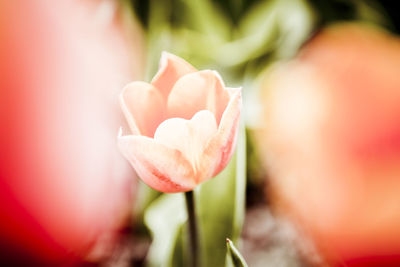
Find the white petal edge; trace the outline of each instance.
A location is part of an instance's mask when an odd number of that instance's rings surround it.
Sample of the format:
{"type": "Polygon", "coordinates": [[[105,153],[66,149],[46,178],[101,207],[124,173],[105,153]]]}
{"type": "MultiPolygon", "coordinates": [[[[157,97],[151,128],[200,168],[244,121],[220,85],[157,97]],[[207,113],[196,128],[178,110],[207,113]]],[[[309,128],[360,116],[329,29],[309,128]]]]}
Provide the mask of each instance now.
{"type": "Polygon", "coordinates": [[[159,64],[159,68],[157,72],[153,78],[152,77],[151,83],[159,78],[159,76],[161,76],[167,67],[168,65],[168,59],[179,62],[180,63],[187,66],[188,67],[193,69],[193,71],[197,71],[197,69],[195,68],[188,62],[184,59],[180,57],[166,51],[162,51],[161,54],[161,56],[159,64]]]}
{"type": "Polygon", "coordinates": [[[191,190],[196,186],[194,179],[193,170],[191,165],[180,151],[166,146],[157,142],[153,139],[145,136],[135,136],[131,135],[123,136],[121,130],[118,139],[118,145],[121,152],[134,168],[142,180],[148,185],[156,190],[168,193],[183,192],[191,190]]]}
{"type": "Polygon", "coordinates": [[[222,116],[220,124],[216,135],[210,142],[204,152],[203,159],[201,160],[203,164],[203,168],[208,168],[198,182],[203,182],[215,176],[226,167],[233,154],[236,144],[239,127],[242,104],[241,88],[229,88],[231,95],[229,103],[222,116]]]}
{"type": "Polygon", "coordinates": [[[122,111],[126,119],[131,130],[133,135],[139,135],[141,134],[136,122],[129,110],[125,102],[124,98],[124,94],[127,89],[127,88],[133,86],[131,85],[137,82],[133,82],[128,84],[123,88],[123,89],[119,96],[119,100],[122,111]]]}

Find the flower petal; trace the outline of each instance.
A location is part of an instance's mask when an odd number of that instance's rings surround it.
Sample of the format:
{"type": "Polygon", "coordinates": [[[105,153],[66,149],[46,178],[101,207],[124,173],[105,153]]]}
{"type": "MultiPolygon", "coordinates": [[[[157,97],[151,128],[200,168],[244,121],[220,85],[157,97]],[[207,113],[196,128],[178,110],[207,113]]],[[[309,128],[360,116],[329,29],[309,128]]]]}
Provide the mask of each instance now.
{"type": "Polygon", "coordinates": [[[180,151],[169,147],[157,142],[153,139],[143,136],[137,136],[129,135],[127,136],[119,136],[118,143],[120,150],[135,169],[140,178],[149,186],[159,191],[167,193],[183,192],[191,190],[196,186],[192,167],[180,151]]]}
{"type": "Polygon", "coordinates": [[[204,151],[200,160],[202,164],[201,168],[206,168],[209,173],[204,175],[198,182],[202,182],[216,175],[225,168],[232,156],[235,146],[238,133],[239,123],[242,105],[241,88],[231,89],[230,90],[232,94],[228,105],[222,117],[217,133],[209,143],[204,151]]]}
{"type": "Polygon", "coordinates": [[[185,75],[177,81],[170,93],[167,103],[168,117],[177,117],[189,119],[199,110],[209,110],[214,114],[218,125],[223,113],[229,101],[229,93],[225,89],[222,81],[218,74],[214,71],[206,70],[185,75]]]}
{"type": "Polygon", "coordinates": [[[196,113],[191,120],[187,120],[180,118],[173,118],[165,121],[157,128],[154,139],[159,142],[182,152],[191,163],[195,172],[194,174],[196,178],[202,175],[199,171],[200,162],[203,152],[210,140],[214,137],[217,132],[217,125],[213,113],[207,110],[203,110],[196,113]]]}
{"type": "Polygon", "coordinates": [[[149,137],[153,137],[155,131],[158,126],[166,117],[166,105],[164,100],[158,90],[150,84],[143,82],[132,82],[124,88],[120,98],[121,106],[124,114],[134,135],[144,135],[149,137]]]}
{"type": "Polygon", "coordinates": [[[177,80],[181,77],[189,73],[198,71],[191,65],[180,57],[174,55],[167,52],[163,52],[161,56],[160,65],[159,69],[157,73],[152,80],[151,84],[157,88],[161,93],[166,100],[170,92],[177,80]]]}

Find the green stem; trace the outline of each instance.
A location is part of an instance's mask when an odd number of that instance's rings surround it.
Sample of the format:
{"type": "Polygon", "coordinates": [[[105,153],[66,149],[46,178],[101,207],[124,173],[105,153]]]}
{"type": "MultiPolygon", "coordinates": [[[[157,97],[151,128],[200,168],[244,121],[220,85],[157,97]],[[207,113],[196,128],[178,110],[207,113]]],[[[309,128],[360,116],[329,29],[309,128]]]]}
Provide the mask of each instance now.
{"type": "Polygon", "coordinates": [[[196,217],[195,208],[195,203],[194,192],[192,191],[188,191],[190,192],[185,192],[185,196],[188,219],[189,233],[190,252],[191,266],[193,267],[197,267],[199,266],[198,261],[199,260],[198,255],[198,234],[196,217]]]}

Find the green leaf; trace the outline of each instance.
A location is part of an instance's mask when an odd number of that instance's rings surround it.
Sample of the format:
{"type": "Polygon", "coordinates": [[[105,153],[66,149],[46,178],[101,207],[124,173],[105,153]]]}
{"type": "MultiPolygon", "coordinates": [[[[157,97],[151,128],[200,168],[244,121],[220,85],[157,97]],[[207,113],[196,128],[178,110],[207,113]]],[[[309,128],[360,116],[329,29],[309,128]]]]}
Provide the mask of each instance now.
{"type": "Polygon", "coordinates": [[[151,232],[153,237],[153,241],[147,257],[147,266],[177,266],[172,263],[178,261],[174,258],[174,254],[180,255],[181,253],[179,248],[181,246],[182,233],[184,230],[183,228],[187,219],[184,199],[182,194],[164,194],[154,201],[152,203],[148,208],[144,217],[144,222],[151,232]]]}
{"type": "Polygon", "coordinates": [[[240,234],[243,223],[245,208],[245,181],[246,183],[245,166],[246,156],[244,127],[241,127],[239,135],[237,149],[235,154],[225,170],[216,177],[205,183],[196,189],[197,212],[199,229],[201,266],[224,266],[226,250],[225,246],[227,236],[233,240],[237,240],[240,234]]]}
{"type": "Polygon", "coordinates": [[[314,26],[315,20],[315,16],[308,2],[304,0],[293,0],[289,1],[277,1],[278,15],[278,24],[280,32],[280,40],[279,40],[276,53],[279,58],[289,58],[295,55],[300,47],[309,36],[314,26]]]}
{"type": "Polygon", "coordinates": [[[243,257],[234,245],[232,241],[231,240],[227,238],[226,241],[226,248],[227,246],[226,253],[226,267],[246,267],[248,266],[243,257]]]}
{"type": "Polygon", "coordinates": [[[214,4],[212,0],[182,0],[188,8],[187,14],[183,14],[184,17],[186,15],[187,22],[186,20],[187,25],[193,24],[199,31],[207,35],[209,39],[222,42],[228,39],[231,26],[229,22],[222,11],[218,9],[218,6],[214,4]]]}
{"type": "Polygon", "coordinates": [[[138,189],[137,194],[135,201],[134,207],[135,217],[136,226],[138,222],[140,224],[143,220],[144,214],[146,210],[154,200],[158,198],[162,193],[151,188],[141,181],[139,181],[137,185],[138,189]]]}
{"type": "Polygon", "coordinates": [[[180,225],[177,236],[176,241],[172,254],[171,266],[175,267],[186,266],[190,266],[189,259],[188,238],[189,238],[187,229],[188,225],[189,224],[185,223],[180,225]]]}

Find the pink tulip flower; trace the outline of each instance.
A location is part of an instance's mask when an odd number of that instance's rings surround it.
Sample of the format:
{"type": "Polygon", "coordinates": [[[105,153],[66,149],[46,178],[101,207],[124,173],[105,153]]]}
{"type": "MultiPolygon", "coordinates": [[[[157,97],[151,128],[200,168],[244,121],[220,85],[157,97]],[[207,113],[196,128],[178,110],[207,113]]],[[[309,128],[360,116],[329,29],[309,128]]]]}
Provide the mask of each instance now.
{"type": "Polygon", "coordinates": [[[164,52],[161,59],[159,71],[150,83],[140,82],[132,82],[124,88],[120,98],[121,106],[130,128],[132,135],[119,136],[119,148],[135,169],[143,181],[152,188],[167,193],[182,192],[191,190],[197,185],[217,175],[227,164],[232,156],[236,141],[241,110],[241,88],[227,88],[217,72],[208,70],[198,71],[184,60],[174,55],[164,52]]]}

